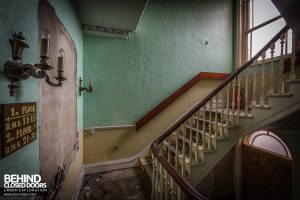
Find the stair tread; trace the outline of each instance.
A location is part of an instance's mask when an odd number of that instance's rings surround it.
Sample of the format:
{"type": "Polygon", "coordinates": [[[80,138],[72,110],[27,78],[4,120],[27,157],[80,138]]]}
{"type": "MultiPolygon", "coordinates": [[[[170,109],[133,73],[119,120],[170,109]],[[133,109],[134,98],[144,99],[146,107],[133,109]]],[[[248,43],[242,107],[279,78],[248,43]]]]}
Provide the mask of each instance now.
{"type": "Polygon", "coordinates": [[[294,80],[289,80],[286,82],[292,84],[296,84],[300,83],[300,79],[296,79],[294,80]]]}
{"type": "Polygon", "coordinates": [[[264,105],[261,105],[257,104],[259,105],[251,105],[250,107],[253,109],[271,109],[271,106],[267,105],[268,104],[264,105]]]}
{"type": "MultiPolygon", "coordinates": [[[[231,115],[237,116],[238,114],[238,110],[234,110],[233,113],[231,107],[228,112],[226,108],[223,109],[223,114],[228,115],[226,114],[233,116],[231,115]]],[[[252,113],[247,112],[249,113],[247,113],[243,110],[241,109],[239,112],[239,116],[242,117],[252,118],[254,116],[250,114],[252,113]]],[[[214,112],[216,112],[221,114],[222,112],[221,108],[212,108],[212,112],[216,113],[214,112]]],[[[199,109],[203,111],[204,110],[208,112],[210,111],[210,108],[201,108],[199,109]]]]}
{"type": "Polygon", "coordinates": [[[290,93],[285,93],[283,94],[271,94],[265,95],[268,97],[290,97],[294,94],[290,93]]]}

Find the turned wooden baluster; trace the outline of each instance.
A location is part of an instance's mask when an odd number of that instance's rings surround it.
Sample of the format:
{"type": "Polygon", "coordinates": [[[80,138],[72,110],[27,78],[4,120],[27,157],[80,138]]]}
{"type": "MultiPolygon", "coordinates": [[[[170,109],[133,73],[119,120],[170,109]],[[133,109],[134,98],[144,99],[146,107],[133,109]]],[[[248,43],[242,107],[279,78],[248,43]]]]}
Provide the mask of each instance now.
{"type": "Polygon", "coordinates": [[[169,198],[169,190],[170,190],[168,182],[168,175],[166,169],[164,169],[164,180],[165,192],[164,196],[165,198],[163,199],[168,200],[169,198]]]}
{"type": "Polygon", "coordinates": [[[159,199],[161,200],[163,199],[164,187],[163,175],[162,170],[162,166],[159,162],[158,164],[159,168],[159,199]]]}
{"type": "Polygon", "coordinates": [[[176,184],[175,184],[173,179],[174,178],[170,177],[170,181],[171,193],[171,200],[176,200],[176,184]]]}
{"type": "Polygon", "coordinates": [[[211,149],[212,141],[212,98],[209,102],[209,128],[208,126],[209,130],[209,138],[208,145],[208,149],[211,149]]]}
{"type": "Polygon", "coordinates": [[[193,140],[192,142],[193,133],[192,126],[193,128],[192,119],[193,121],[193,116],[189,118],[189,122],[190,130],[189,134],[190,132],[189,139],[189,158],[190,164],[191,164],[193,160],[192,159],[192,148],[193,148],[192,144],[193,140]]]}
{"type": "Polygon", "coordinates": [[[240,123],[239,122],[239,120],[241,105],[241,97],[242,99],[241,94],[241,76],[239,76],[237,80],[238,84],[238,88],[237,101],[237,111],[236,124],[240,123]]]}
{"type": "Polygon", "coordinates": [[[296,78],[295,64],[296,60],[296,37],[294,33],[292,33],[292,49],[291,64],[291,69],[290,80],[295,80],[296,78]]]}
{"type": "Polygon", "coordinates": [[[186,123],[183,123],[183,125],[181,125],[181,128],[183,136],[182,143],[183,143],[182,152],[182,156],[181,171],[182,175],[185,175],[185,165],[186,149],[186,141],[185,143],[186,137],[186,123]]]}
{"type": "Polygon", "coordinates": [[[178,133],[179,135],[178,131],[180,130],[178,130],[174,133],[176,133],[175,146],[175,168],[178,169],[179,167],[179,154],[178,156],[179,152],[179,142],[178,133]]]}
{"type": "Polygon", "coordinates": [[[206,110],[205,110],[207,103],[204,107],[204,112],[203,110],[204,113],[202,123],[202,142],[203,150],[205,147],[205,141],[206,127],[206,121],[205,123],[206,117],[206,110]]]}
{"type": "Polygon", "coordinates": [[[285,34],[282,34],[280,37],[281,50],[280,61],[280,75],[279,90],[279,94],[283,94],[285,93],[285,89],[284,86],[285,88],[284,77],[283,73],[284,67],[284,55],[283,57],[284,51],[284,46],[285,40],[284,42],[285,36],[285,34]]]}
{"type": "Polygon", "coordinates": [[[152,200],[157,200],[158,198],[158,171],[157,160],[153,155],[152,153],[153,164],[152,183],[152,200]]]}
{"type": "Polygon", "coordinates": [[[223,136],[224,138],[224,90],[222,90],[221,93],[221,134],[220,132],[222,138],[223,136]]]}
{"type": "Polygon", "coordinates": [[[260,102],[260,106],[265,106],[265,93],[266,95],[265,90],[265,64],[266,52],[263,52],[261,56],[262,60],[262,74],[261,87],[260,102]]]}
{"type": "Polygon", "coordinates": [[[196,133],[196,145],[195,158],[195,162],[198,163],[200,159],[199,158],[199,141],[200,143],[199,138],[200,129],[199,125],[200,127],[199,123],[200,123],[198,119],[200,119],[200,113],[201,111],[200,110],[196,112],[196,118],[197,116],[196,120],[197,118],[196,125],[196,130],[197,128],[196,133]]]}
{"type": "Polygon", "coordinates": [[[169,140],[167,145],[168,147],[167,158],[169,163],[171,163],[171,148],[170,150],[171,146],[171,142],[169,140]]]}
{"type": "Polygon", "coordinates": [[[274,80],[275,76],[274,71],[274,59],[275,47],[275,43],[276,42],[272,43],[270,47],[271,61],[271,67],[270,82],[270,87],[269,94],[274,94],[274,80]]]}
{"type": "Polygon", "coordinates": [[[218,94],[214,97],[216,102],[215,105],[215,133],[214,131],[215,137],[217,137],[218,131],[218,120],[217,122],[218,118],[218,94]]]}
{"type": "Polygon", "coordinates": [[[252,88],[253,86],[252,93],[252,106],[256,106],[257,102],[256,104],[256,100],[257,84],[257,77],[256,70],[258,62],[257,58],[254,62],[254,66],[252,67],[253,69],[253,81],[252,88]]]}
{"type": "Polygon", "coordinates": [[[236,91],[236,79],[233,79],[232,84],[232,100],[231,105],[232,103],[231,107],[232,105],[232,125],[236,125],[235,116],[235,99],[236,101],[235,97],[236,93],[235,95],[236,91]]]}
{"type": "Polygon", "coordinates": [[[244,108],[245,116],[248,116],[249,114],[249,82],[248,71],[249,71],[248,68],[245,74],[245,95],[244,104],[245,102],[244,108]]]}
{"type": "Polygon", "coordinates": [[[226,114],[227,112],[226,120],[226,124],[227,128],[228,128],[230,124],[229,121],[230,104],[230,90],[231,84],[230,82],[227,86],[226,93],[226,114]]]}

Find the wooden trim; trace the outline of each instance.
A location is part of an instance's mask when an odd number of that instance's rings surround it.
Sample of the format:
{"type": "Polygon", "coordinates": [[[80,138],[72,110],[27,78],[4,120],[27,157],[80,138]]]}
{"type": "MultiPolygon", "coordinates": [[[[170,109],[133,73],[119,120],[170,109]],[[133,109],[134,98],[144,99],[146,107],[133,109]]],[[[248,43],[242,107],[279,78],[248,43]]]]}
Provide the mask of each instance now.
{"type": "Polygon", "coordinates": [[[138,130],[141,128],[151,120],[155,117],[166,108],[175,101],[182,95],[186,92],[201,80],[205,79],[220,80],[224,80],[230,75],[227,73],[221,73],[205,72],[201,72],[195,76],[189,81],[164,100],[149,112],[136,122],[136,130],[138,130]]]}

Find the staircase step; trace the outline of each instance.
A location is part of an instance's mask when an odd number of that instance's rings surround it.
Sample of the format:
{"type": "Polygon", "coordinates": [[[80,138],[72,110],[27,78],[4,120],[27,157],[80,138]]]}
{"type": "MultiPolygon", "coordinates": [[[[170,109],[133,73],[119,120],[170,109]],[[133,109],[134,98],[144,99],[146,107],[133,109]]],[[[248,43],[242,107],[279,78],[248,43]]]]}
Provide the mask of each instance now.
{"type": "Polygon", "coordinates": [[[292,84],[299,84],[300,83],[300,79],[296,79],[294,80],[288,80],[287,83],[292,84]]]}
{"type": "Polygon", "coordinates": [[[284,94],[271,94],[265,95],[268,97],[290,97],[294,94],[290,93],[286,93],[284,94]]]}
{"type": "Polygon", "coordinates": [[[266,104],[264,105],[252,105],[250,106],[252,110],[253,109],[271,109],[271,106],[270,106],[266,104]]]}
{"type": "MultiPolygon", "coordinates": [[[[225,108],[223,108],[223,114],[226,115],[227,115],[227,113],[229,114],[228,115],[232,116],[232,115],[236,116],[238,115],[238,111],[236,110],[235,109],[233,113],[231,108],[230,107],[229,112],[226,111],[228,110],[225,108]]],[[[253,114],[252,116],[251,113],[245,113],[245,111],[244,110],[240,110],[239,115],[239,117],[253,118],[253,114]]],[[[212,112],[215,113],[221,114],[222,113],[221,108],[215,109],[216,108],[212,108],[212,112]]],[[[208,108],[200,108],[200,110],[208,112],[210,112],[210,109],[208,108]]]]}

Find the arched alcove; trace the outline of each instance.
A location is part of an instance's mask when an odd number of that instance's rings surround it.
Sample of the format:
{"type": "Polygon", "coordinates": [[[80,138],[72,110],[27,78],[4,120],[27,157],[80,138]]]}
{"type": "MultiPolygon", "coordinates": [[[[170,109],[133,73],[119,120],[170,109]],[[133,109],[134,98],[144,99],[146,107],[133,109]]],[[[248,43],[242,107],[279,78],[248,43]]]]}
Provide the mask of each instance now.
{"type": "Polygon", "coordinates": [[[242,146],[242,199],[245,200],[261,199],[276,200],[280,200],[284,199],[287,200],[292,199],[292,156],[287,146],[281,138],[273,132],[268,130],[259,130],[245,137],[242,146]]]}

